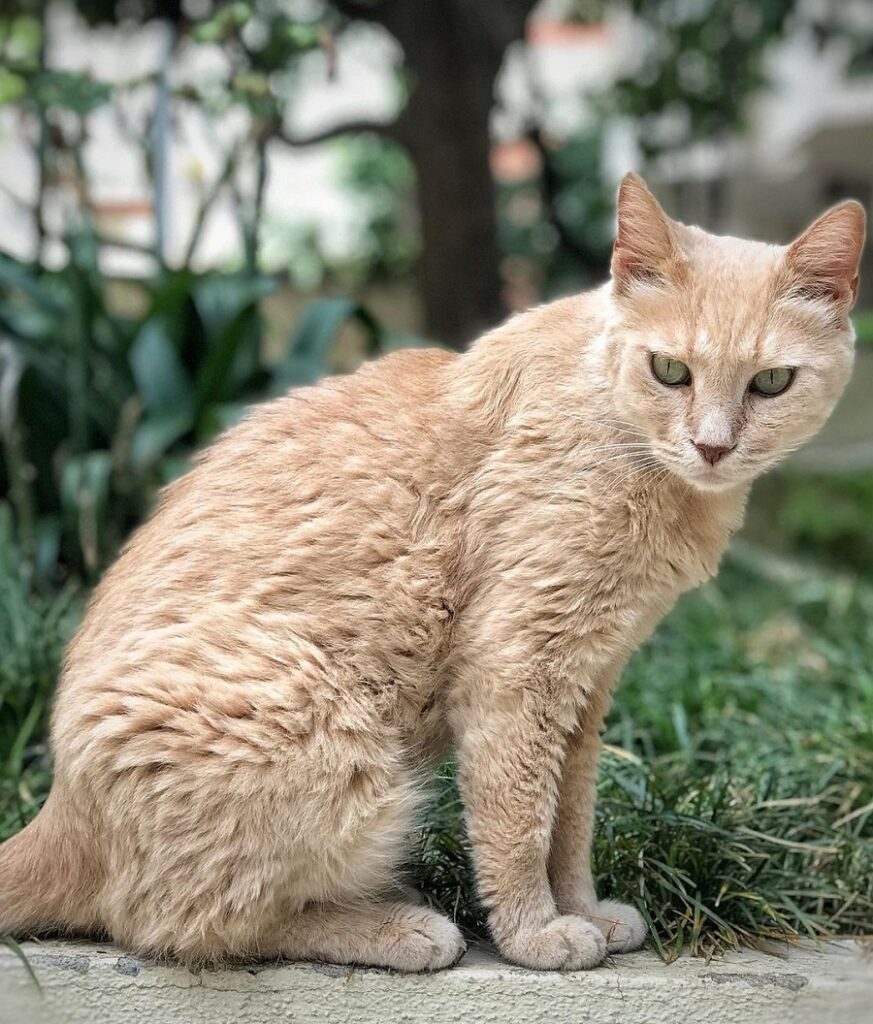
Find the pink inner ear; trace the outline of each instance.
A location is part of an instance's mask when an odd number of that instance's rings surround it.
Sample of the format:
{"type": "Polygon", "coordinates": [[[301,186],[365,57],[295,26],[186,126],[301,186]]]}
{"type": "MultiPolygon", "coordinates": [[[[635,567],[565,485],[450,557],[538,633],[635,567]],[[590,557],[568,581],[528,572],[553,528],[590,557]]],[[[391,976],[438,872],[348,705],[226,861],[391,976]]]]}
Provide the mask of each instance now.
{"type": "Polygon", "coordinates": [[[616,241],[613,252],[612,267],[613,276],[625,279],[633,279],[639,282],[657,283],[664,280],[664,275],[659,270],[659,261],[646,254],[630,250],[616,241]]]}
{"type": "Polygon", "coordinates": [[[632,283],[665,281],[668,265],[675,260],[676,251],[668,218],[641,178],[635,175],[627,175],[620,186],[617,205],[618,226],[612,261],[612,273],[619,290],[632,283]]]}
{"type": "Polygon", "coordinates": [[[805,298],[852,304],[857,293],[858,269],[865,236],[865,214],[859,203],[848,201],[827,212],[810,226],[789,248],[785,259],[791,278],[791,294],[805,298]]]}

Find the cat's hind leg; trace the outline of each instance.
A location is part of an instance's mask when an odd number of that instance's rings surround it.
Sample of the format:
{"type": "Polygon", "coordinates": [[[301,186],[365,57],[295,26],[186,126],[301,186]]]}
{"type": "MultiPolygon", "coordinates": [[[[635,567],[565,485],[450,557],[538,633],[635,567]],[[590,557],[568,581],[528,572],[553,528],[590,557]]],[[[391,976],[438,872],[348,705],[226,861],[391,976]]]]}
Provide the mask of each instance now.
{"type": "Polygon", "coordinates": [[[407,972],[433,971],[451,966],[459,960],[466,947],[459,929],[445,917],[425,907],[403,902],[368,902],[345,905],[331,904],[313,904],[290,918],[271,935],[263,938],[263,952],[269,956],[279,956],[293,960],[316,960],[341,964],[356,964],[390,968],[407,972]]]}
{"type": "MultiPolygon", "coordinates": [[[[464,950],[460,934],[448,920],[405,899],[384,896],[395,882],[424,796],[424,773],[413,767],[403,737],[359,686],[344,685],[335,699],[326,681],[320,706],[306,694],[276,684],[277,700],[271,704],[267,684],[247,690],[250,714],[235,720],[201,703],[190,710],[170,708],[174,730],[152,721],[146,745],[139,734],[130,735],[100,776],[114,781],[104,805],[107,879],[99,898],[102,919],[116,941],[143,954],[166,955],[190,964],[279,956],[388,966],[410,971],[434,969],[452,964],[464,950]],[[136,768],[125,771],[121,758],[131,759],[136,768]]],[[[121,724],[128,727],[136,716],[127,714],[121,724]]]]}

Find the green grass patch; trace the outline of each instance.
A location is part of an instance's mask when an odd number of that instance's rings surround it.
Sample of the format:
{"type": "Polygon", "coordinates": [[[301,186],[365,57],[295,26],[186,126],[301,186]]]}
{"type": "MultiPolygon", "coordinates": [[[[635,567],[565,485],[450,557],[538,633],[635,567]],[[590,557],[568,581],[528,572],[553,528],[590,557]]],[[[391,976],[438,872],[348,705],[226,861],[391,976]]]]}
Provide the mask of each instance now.
{"type": "Polygon", "coordinates": [[[0,502],[0,841],[17,831],[33,817],[45,798],[50,780],[46,739],[48,715],[65,645],[74,628],[80,612],[78,593],[73,584],[56,591],[41,592],[32,586],[23,568],[26,563],[12,537],[11,517],[8,506],[0,502]]]}

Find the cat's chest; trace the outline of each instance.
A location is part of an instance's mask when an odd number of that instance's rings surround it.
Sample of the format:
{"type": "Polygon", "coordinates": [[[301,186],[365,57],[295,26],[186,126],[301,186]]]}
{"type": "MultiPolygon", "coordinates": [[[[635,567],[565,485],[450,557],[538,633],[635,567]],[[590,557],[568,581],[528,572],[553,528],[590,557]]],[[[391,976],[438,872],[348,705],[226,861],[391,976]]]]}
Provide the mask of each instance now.
{"type": "Polygon", "coordinates": [[[569,519],[559,526],[556,535],[563,531],[565,542],[553,565],[554,577],[562,577],[565,603],[564,634],[568,643],[595,643],[606,650],[631,648],[641,642],[681,593],[706,581],[716,573],[719,561],[739,520],[741,508],[695,501],[673,504],[627,499],[592,508],[587,517],[573,524],[569,519]]]}

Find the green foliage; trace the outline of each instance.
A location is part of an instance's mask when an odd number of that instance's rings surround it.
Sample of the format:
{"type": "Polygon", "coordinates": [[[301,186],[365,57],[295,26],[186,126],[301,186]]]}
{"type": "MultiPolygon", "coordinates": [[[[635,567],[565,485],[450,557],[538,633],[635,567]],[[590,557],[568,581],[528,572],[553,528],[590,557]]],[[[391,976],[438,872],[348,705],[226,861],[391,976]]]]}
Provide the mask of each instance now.
{"type": "Polygon", "coordinates": [[[382,332],[378,324],[362,305],[353,300],[338,298],[320,299],[311,305],[304,313],[295,330],[288,354],[284,361],[274,369],[276,380],[281,387],[314,382],[324,374],[325,367],[330,365],[331,352],[340,329],[349,321],[356,322],[364,329],[367,355],[375,355],[381,350],[382,332]]]}
{"type": "Polygon", "coordinates": [[[77,590],[71,585],[55,592],[44,593],[34,590],[23,569],[25,562],[13,536],[11,509],[0,501],[0,753],[0,841],[22,826],[38,809],[49,781],[44,741],[47,712],[55,687],[64,646],[77,620],[79,609],[77,590]]]}
{"type": "MultiPolygon", "coordinates": [[[[768,86],[766,58],[770,45],[790,32],[814,41],[820,50],[833,43],[849,56],[849,73],[866,73],[873,64],[873,35],[868,18],[859,16],[859,9],[851,4],[811,4],[788,0],[624,0],[623,5],[636,16],[638,28],[638,64],[601,96],[602,109],[635,118],[639,142],[646,155],[677,149],[695,140],[722,138],[745,127],[747,99],[768,86]]],[[[605,0],[573,0],[576,16],[581,21],[600,21],[608,5],[605,0]]]]}
{"type": "Polygon", "coordinates": [[[42,70],[30,76],[28,98],[38,108],[50,108],[70,111],[80,117],[84,117],[111,99],[111,88],[105,83],[96,81],[84,74],[62,71],[42,70]]]}
{"type": "Polygon", "coordinates": [[[13,17],[4,12],[0,19],[0,105],[19,102],[24,108],[38,112],[49,110],[67,112],[83,117],[110,100],[112,91],[107,84],[93,79],[89,74],[60,70],[53,70],[40,66],[40,51],[43,29],[39,18],[26,12],[13,17]]]}
{"type": "Polygon", "coordinates": [[[140,317],[115,312],[99,270],[93,237],[81,235],[70,238],[70,261],[62,271],[46,272],[0,255],[0,440],[5,458],[0,474],[0,494],[8,491],[15,510],[22,543],[41,576],[51,575],[58,559],[72,572],[95,574],[144,510],[153,488],[177,473],[179,458],[238,415],[239,402],[262,391],[267,378],[260,365],[260,317],[256,301],[273,287],[262,277],[195,275],[187,271],[163,273],[145,286],[145,311],[140,317]]]}
{"type": "Polygon", "coordinates": [[[402,146],[373,134],[362,133],[339,138],[332,143],[337,160],[337,184],[353,196],[355,209],[355,239],[352,254],[338,259],[326,252],[318,226],[311,222],[280,226],[267,223],[263,249],[285,262],[295,285],[307,289],[322,287],[329,283],[351,291],[366,282],[409,279],[419,253],[419,243],[414,204],[415,174],[411,163],[402,146]]]}
{"type": "MultiPolygon", "coordinates": [[[[182,0],[75,0],[73,5],[79,14],[90,24],[94,25],[124,21],[140,23],[157,18],[178,22],[182,17],[182,0]]],[[[46,0],[3,0],[12,12],[37,13],[46,6],[46,0]]]]}
{"type": "Polygon", "coordinates": [[[871,529],[871,511],[873,507],[873,475],[872,471],[804,474],[786,470],[763,479],[756,485],[747,520],[747,531],[751,537],[775,550],[825,562],[873,578],[873,533],[871,529]]]}
{"type": "MultiPolygon", "coordinates": [[[[31,214],[40,257],[43,242],[53,235],[53,219],[46,216],[46,190],[57,185],[72,202],[62,229],[65,233],[91,221],[89,164],[83,147],[90,134],[89,116],[98,108],[110,103],[116,112],[115,126],[139,152],[143,174],[155,193],[156,209],[165,209],[166,182],[156,174],[175,119],[156,118],[155,97],[166,93],[172,108],[184,107],[204,119],[204,134],[214,148],[220,170],[214,180],[202,188],[185,259],[190,264],[213,206],[226,192],[231,194],[249,271],[257,269],[267,175],[267,152],[270,142],[286,139],[286,117],[293,108],[301,58],[315,50],[323,50],[330,68],[334,57],[334,34],[346,24],[328,4],[290,12],[283,0],[257,0],[208,3],[189,20],[180,3],[148,0],[77,0],[78,12],[92,25],[122,21],[130,24],[159,18],[166,25],[167,65],[175,61],[175,43],[184,38],[187,47],[202,45],[214,58],[216,48],[223,50],[223,72],[204,75],[174,86],[166,65],[109,85],[88,74],[52,68],[46,64],[46,6],[35,0],[15,0],[0,13],[0,105],[14,105],[20,121],[20,135],[40,167],[35,202],[18,201],[31,214]],[[242,117],[243,133],[235,132],[231,145],[222,145],[213,123],[230,112],[242,117]]],[[[155,230],[156,258],[163,263],[163,232],[155,230]]]]}
{"type": "Polygon", "coordinates": [[[222,47],[228,59],[230,74],[223,80],[212,79],[189,84],[180,95],[214,113],[236,106],[247,108],[253,116],[253,141],[256,147],[267,138],[281,135],[284,114],[294,96],[290,87],[296,80],[300,58],[314,50],[325,49],[330,59],[331,33],[338,23],[337,15],[326,5],[313,7],[306,13],[297,8],[292,14],[281,0],[235,0],[213,4],[209,13],[197,19],[190,29],[190,37],[196,43],[222,47]]]}
{"type": "Polygon", "coordinates": [[[26,80],[22,77],[5,68],[0,68],[0,106],[19,100],[25,93],[27,86],[26,80]]]}
{"type": "MultiPolygon", "coordinates": [[[[197,42],[218,43],[231,43],[244,46],[251,64],[250,76],[284,70],[300,53],[321,47],[320,19],[309,21],[288,14],[287,6],[275,0],[253,0],[249,2],[215,3],[212,13],[203,19],[193,28],[192,35],[197,42]],[[248,26],[248,36],[241,36],[248,26]]],[[[252,90],[263,98],[270,95],[270,83],[259,77],[251,82],[252,90]]],[[[246,90],[246,83],[237,83],[242,90],[246,90]]]]}
{"type": "Polygon", "coordinates": [[[339,183],[354,194],[363,220],[357,245],[354,265],[341,268],[358,280],[402,277],[412,271],[419,248],[412,208],[414,173],[411,163],[404,150],[397,144],[374,135],[364,135],[339,140],[337,144],[340,158],[339,183]]]}
{"type": "Polygon", "coordinates": [[[41,578],[50,578],[60,566],[67,572],[94,577],[147,508],[155,488],[184,470],[188,454],[241,416],[246,403],[273,395],[289,386],[312,381],[332,369],[332,350],[337,333],[351,319],[364,327],[369,355],[397,344],[357,303],[331,299],[313,304],[291,336],[285,357],[268,367],[261,360],[262,321],[258,301],[275,288],[272,279],[247,273],[198,275],[190,271],[163,272],[144,286],[144,311],[138,315],[116,311],[96,264],[96,249],[90,236],[70,239],[70,262],[63,270],[49,273],[0,255],[0,452],[0,497],[7,493],[15,510],[17,531],[27,559],[41,578]]]}
{"type": "Polygon", "coordinates": [[[600,283],[607,274],[612,244],[615,211],[613,189],[604,185],[601,174],[602,132],[598,127],[580,131],[559,143],[544,139],[536,132],[532,133],[532,141],[539,153],[540,169],[531,179],[501,186],[498,195],[499,222],[501,247],[517,270],[525,270],[535,280],[537,292],[549,297],[566,294],[600,283]]]}
{"type": "MultiPolygon", "coordinates": [[[[707,955],[739,944],[774,939],[873,931],[873,591],[867,585],[815,575],[781,578],[766,571],[755,553],[731,561],[717,582],[684,600],[632,662],[619,688],[608,726],[601,774],[595,864],[602,893],[635,903],[648,919],[657,950],[668,960],[684,948],[707,955]]],[[[460,802],[447,769],[413,869],[416,879],[473,934],[485,935],[485,920],[475,898],[463,835],[460,802]]]]}
{"type": "Polygon", "coordinates": [[[637,119],[639,143],[648,154],[674,148],[700,138],[717,138],[743,126],[747,98],[765,85],[764,56],[769,43],[781,36],[798,6],[795,0],[701,0],[692,4],[676,0],[627,0],[629,8],[638,18],[642,29],[639,63],[632,73],[615,83],[603,101],[609,108],[637,119]]]}
{"type": "MultiPolygon", "coordinates": [[[[0,78],[0,82],[4,81],[6,75],[12,75],[9,69],[14,66],[23,70],[37,70],[42,33],[41,25],[39,19],[25,9],[17,12],[13,9],[4,10],[0,22],[0,78]]],[[[20,84],[26,83],[24,79],[17,76],[20,84]]]]}

